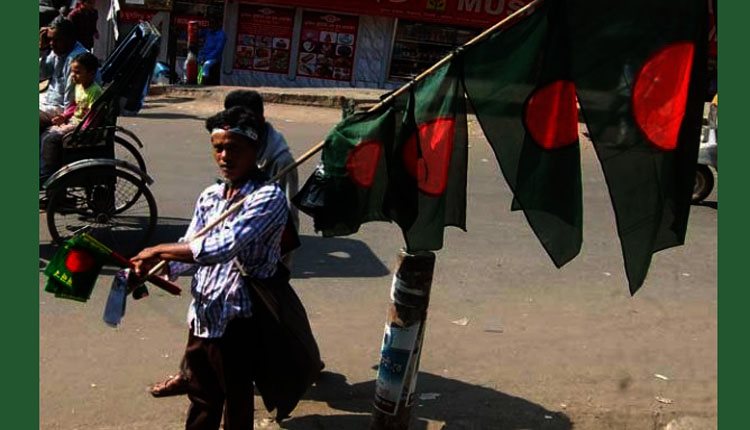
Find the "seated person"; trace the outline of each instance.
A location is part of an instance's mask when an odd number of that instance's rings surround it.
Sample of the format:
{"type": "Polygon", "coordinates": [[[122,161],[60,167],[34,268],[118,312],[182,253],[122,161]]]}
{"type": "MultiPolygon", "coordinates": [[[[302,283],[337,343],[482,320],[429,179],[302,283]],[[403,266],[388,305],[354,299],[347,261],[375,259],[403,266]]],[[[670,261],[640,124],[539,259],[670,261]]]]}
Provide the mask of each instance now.
{"type": "Polygon", "coordinates": [[[73,102],[75,85],[71,77],[71,64],[74,58],[87,51],[75,38],[75,28],[71,21],[61,18],[56,18],[50,26],[40,30],[40,48],[51,48],[49,54],[40,58],[40,81],[49,79],[49,84],[45,92],[39,97],[40,125],[40,130],[50,126],[53,117],[61,114],[73,102]]]}
{"type": "Polygon", "coordinates": [[[98,60],[92,53],[84,52],[71,61],[71,79],[75,83],[74,92],[74,101],[65,112],[50,118],[53,126],[42,133],[40,151],[41,156],[40,163],[40,176],[46,176],[54,172],[60,166],[60,152],[63,136],[72,131],[77,127],[89,111],[94,102],[103,92],[101,87],[95,81],[98,68],[98,60]]]}
{"type": "Polygon", "coordinates": [[[219,85],[219,77],[222,55],[226,42],[226,36],[221,27],[221,23],[218,18],[212,17],[209,23],[209,28],[205,29],[202,34],[204,41],[203,47],[199,50],[197,61],[201,68],[199,83],[205,85],[219,85]]]}

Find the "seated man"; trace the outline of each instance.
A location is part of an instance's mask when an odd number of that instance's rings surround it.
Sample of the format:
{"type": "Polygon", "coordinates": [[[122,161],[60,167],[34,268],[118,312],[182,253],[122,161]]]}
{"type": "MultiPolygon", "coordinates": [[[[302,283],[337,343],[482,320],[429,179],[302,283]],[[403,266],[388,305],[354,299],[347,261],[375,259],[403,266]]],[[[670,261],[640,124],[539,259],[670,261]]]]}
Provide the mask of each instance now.
{"type": "Polygon", "coordinates": [[[53,117],[60,115],[72,104],[75,96],[75,84],[71,76],[71,64],[74,58],[83,53],[88,52],[76,39],[74,26],[71,21],[61,18],[56,18],[49,27],[40,29],[40,48],[49,46],[51,52],[40,59],[40,81],[49,79],[49,84],[45,92],[40,95],[39,103],[40,121],[40,130],[49,127],[53,117]]]}
{"type": "Polygon", "coordinates": [[[197,61],[201,68],[199,76],[199,84],[208,85],[219,85],[219,77],[222,55],[226,42],[226,36],[221,26],[219,19],[212,17],[209,22],[209,28],[203,30],[203,35],[204,43],[198,55],[197,61]]]}

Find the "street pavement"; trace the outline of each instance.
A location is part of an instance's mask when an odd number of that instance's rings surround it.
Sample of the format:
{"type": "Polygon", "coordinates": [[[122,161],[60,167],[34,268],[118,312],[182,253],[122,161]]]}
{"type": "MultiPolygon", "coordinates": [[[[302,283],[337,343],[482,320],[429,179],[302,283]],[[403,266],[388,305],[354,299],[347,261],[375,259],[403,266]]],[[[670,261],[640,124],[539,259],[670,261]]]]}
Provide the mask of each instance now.
{"type": "MultiPolygon", "coordinates": [[[[510,211],[512,197],[477,123],[471,123],[467,219],[467,232],[448,227],[443,250],[438,252],[417,392],[421,394],[415,407],[413,429],[716,429],[717,395],[717,226],[716,191],[705,205],[692,207],[686,245],[655,254],[645,286],[633,297],[629,295],[609,197],[593,148],[582,133],[584,204],[584,244],[580,256],[560,270],[555,268],[520,213],[510,211]]],[[[43,291],[43,269],[53,250],[40,212],[40,417],[42,429],[74,429],[127,430],[182,428],[188,402],[185,397],[154,399],[145,391],[148,385],[176,371],[186,339],[185,316],[190,294],[175,298],[152,287],[149,298],[128,302],[125,320],[114,330],[100,320],[114,270],[106,269],[87,304],[57,299],[43,291]]],[[[288,420],[277,426],[256,396],[256,429],[367,429],[393,268],[402,239],[395,224],[367,223],[358,234],[342,238],[322,238],[314,233],[311,219],[301,214],[302,247],[294,257],[293,285],[307,308],[327,369],[288,420]]],[[[139,117],[121,119],[120,124],[136,132],[142,140],[160,216],[157,240],[175,240],[186,228],[198,193],[216,177],[202,120],[219,109],[221,97],[169,94],[151,97],[139,117]]],[[[339,109],[268,104],[265,116],[285,135],[297,157],[324,137],[326,131],[340,119],[339,109]]],[[[300,181],[307,179],[318,157],[300,167],[300,181]]],[[[188,292],[189,278],[177,282],[188,292]]]]}

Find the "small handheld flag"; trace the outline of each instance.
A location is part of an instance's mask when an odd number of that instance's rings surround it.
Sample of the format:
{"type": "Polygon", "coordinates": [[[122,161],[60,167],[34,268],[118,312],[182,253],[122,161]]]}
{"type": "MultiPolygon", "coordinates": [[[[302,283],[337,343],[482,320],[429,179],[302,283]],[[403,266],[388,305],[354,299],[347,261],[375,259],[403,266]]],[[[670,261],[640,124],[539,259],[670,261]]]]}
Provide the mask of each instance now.
{"type": "MultiPolygon", "coordinates": [[[[113,251],[87,233],[81,233],[74,236],[63,244],[50,261],[44,272],[48,279],[45,290],[59,297],[84,302],[88,300],[103,265],[108,262],[113,263],[123,268],[132,268],[131,261],[113,251]]],[[[177,285],[157,276],[149,276],[148,281],[174,295],[179,295],[182,291],[177,285]]],[[[145,290],[145,286],[142,285],[135,290],[134,295],[143,296],[139,289],[145,290]]]]}

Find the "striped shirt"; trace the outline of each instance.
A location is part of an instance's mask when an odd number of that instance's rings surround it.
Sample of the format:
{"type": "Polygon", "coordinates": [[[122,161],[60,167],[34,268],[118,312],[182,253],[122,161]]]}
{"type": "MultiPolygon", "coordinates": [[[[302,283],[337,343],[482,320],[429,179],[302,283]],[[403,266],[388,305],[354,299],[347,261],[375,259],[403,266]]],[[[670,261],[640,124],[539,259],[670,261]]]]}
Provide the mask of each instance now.
{"type": "MultiPolygon", "coordinates": [[[[229,321],[233,319],[251,316],[251,302],[240,271],[239,265],[247,276],[263,279],[273,275],[280,257],[280,243],[288,212],[285,195],[277,184],[264,185],[249,180],[230,200],[225,199],[226,184],[221,183],[210,186],[201,194],[196,204],[195,211],[185,237],[190,237],[222,213],[229,207],[252,192],[254,196],[246,201],[242,209],[226,219],[204,236],[192,240],[189,245],[198,267],[191,283],[192,301],[188,311],[188,324],[193,326],[193,334],[198,337],[207,338],[221,337],[229,321]]],[[[196,265],[172,261],[169,266],[172,279],[196,265]]]]}

